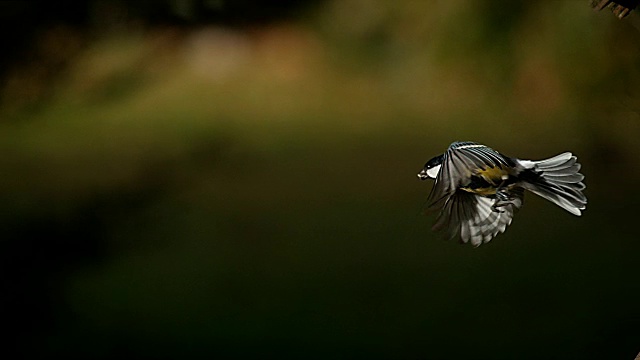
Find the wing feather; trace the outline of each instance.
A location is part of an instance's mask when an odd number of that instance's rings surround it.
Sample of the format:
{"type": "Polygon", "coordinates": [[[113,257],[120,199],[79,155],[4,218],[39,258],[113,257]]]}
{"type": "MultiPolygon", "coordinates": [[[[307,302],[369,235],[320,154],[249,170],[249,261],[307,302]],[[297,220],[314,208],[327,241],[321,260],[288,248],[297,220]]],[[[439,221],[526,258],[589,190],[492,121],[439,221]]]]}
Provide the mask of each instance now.
{"type": "Polygon", "coordinates": [[[510,189],[512,200],[498,211],[493,210],[494,199],[480,196],[460,190],[457,191],[445,201],[433,227],[434,230],[441,230],[445,229],[449,238],[459,238],[461,242],[478,246],[489,241],[498,234],[504,232],[511,223],[514,215],[523,203],[524,190],[520,188],[510,189]]]}
{"type": "Polygon", "coordinates": [[[468,184],[473,170],[497,167],[503,168],[514,165],[513,160],[486,146],[472,142],[455,142],[448,148],[443,157],[443,162],[431,192],[427,201],[428,208],[436,208],[441,206],[441,202],[456,192],[459,188],[468,184]]]}

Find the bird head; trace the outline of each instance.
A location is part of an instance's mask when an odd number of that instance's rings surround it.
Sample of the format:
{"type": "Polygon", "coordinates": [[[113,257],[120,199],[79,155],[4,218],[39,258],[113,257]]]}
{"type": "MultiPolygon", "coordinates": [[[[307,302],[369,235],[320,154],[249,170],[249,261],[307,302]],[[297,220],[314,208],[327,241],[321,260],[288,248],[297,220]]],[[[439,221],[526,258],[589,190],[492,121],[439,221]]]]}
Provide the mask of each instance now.
{"type": "Polygon", "coordinates": [[[443,161],[444,155],[439,155],[429,160],[425,165],[423,169],[417,175],[420,180],[435,179],[437,176],[443,161]]]}

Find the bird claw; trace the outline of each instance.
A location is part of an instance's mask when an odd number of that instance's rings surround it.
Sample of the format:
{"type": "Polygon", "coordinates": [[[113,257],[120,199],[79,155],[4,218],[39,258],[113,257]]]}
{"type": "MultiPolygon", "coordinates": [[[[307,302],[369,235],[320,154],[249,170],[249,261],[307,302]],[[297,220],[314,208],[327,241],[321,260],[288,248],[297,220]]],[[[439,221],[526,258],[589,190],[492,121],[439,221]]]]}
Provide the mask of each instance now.
{"type": "Polygon", "coordinates": [[[495,212],[503,213],[506,211],[499,208],[509,205],[512,198],[509,196],[508,192],[502,189],[501,189],[496,192],[496,199],[494,203],[491,208],[495,212]]]}

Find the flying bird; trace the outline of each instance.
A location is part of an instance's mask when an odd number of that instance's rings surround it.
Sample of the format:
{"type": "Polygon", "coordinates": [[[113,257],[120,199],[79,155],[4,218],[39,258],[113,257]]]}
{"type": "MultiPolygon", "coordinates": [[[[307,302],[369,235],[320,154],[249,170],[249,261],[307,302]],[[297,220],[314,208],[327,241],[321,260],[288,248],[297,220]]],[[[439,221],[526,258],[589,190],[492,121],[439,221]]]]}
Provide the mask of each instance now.
{"type": "Polygon", "coordinates": [[[585,188],[583,182],[584,176],[579,171],[581,167],[573,153],[566,152],[544,160],[534,161],[508,157],[484,145],[473,142],[453,142],[445,153],[429,160],[418,174],[419,180],[436,179],[427,201],[427,210],[439,211],[433,229],[438,230],[446,229],[450,238],[458,238],[464,243],[470,243],[477,246],[488,242],[500,233],[504,232],[511,223],[514,214],[522,207],[525,189],[546,199],[575,215],[580,216],[586,207],[587,199],[582,192],[585,188]]]}

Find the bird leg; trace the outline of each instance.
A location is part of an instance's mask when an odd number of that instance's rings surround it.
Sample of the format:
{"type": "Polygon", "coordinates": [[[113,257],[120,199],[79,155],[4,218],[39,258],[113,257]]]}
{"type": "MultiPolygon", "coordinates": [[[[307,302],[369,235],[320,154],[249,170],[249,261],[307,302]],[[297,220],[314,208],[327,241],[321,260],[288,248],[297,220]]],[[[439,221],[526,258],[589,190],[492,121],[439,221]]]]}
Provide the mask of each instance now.
{"type": "Polygon", "coordinates": [[[492,207],[493,211],[501,213],[505,211],[498,208],[511,204],[510,200],[512,199],[509,193],[507,188],[504,187],[505,182],[506,184],[507,179],[503,179],[503,180],[496,190],[496,199],[492,207]]]}

